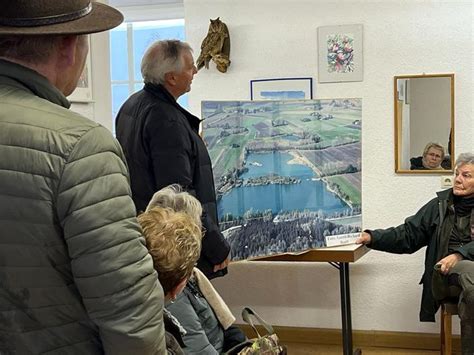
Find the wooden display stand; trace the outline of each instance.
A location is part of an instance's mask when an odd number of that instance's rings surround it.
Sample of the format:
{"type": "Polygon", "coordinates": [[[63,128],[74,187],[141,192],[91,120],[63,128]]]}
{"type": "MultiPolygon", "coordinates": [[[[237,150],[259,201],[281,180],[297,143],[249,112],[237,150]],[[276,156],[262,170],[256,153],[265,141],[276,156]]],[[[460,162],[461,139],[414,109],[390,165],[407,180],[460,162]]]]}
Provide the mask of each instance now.
{"type": "Polygon", "coordinates": [[[343,246],[315,249],[310,250],[303,253],[295,254],[282,254],[258,258],[252,260],[265,261],[280,261],[303,262],[327,262],[339,270],[340,280],[341,309],[342,321],[343,355],[361,354],[361,350],[357,349],[353,352],[352,339],[352,329],[351,314],[350,293],[349,270],[349,263],[355,262],[368,252],[368,248],[362,245],[351,244],[343,246]]]}

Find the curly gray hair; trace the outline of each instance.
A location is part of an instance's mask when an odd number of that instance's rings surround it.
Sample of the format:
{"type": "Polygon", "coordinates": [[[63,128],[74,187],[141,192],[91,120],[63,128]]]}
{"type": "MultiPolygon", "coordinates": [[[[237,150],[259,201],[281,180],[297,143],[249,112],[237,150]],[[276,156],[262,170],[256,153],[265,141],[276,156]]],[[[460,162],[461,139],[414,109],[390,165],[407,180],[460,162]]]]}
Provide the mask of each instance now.
{"type": "Polygon", "coordinates": [[[172,184],[156,192],[153,196],[147,207],[146,212],[155,207],[169,208],[175,211],[183,212],[189,215],[199,227],[202,227],[201,219],[202,211],[202,205],[194,196],[183,190],[181,186],[177,184],[172,184]]]}

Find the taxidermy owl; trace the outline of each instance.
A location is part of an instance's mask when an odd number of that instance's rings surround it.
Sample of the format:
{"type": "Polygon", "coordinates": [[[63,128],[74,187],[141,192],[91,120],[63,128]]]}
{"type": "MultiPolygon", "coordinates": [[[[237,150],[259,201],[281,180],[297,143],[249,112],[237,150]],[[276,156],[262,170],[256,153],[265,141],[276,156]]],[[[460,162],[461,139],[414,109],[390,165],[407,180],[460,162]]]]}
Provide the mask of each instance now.
{"type": "Polygon", "coordinates": [[[209,62],[211,59],[216,63],[217,69],[224,74],[231,62],[229,58],[230,52],[230,38],[227,26],[218,17],[214,20],[210,18],[210,23],[208,33],[202,42],[201,47],[201,52],[196,62],[197,68],[199,70],[204,66],[209,70],[209,62]]]}

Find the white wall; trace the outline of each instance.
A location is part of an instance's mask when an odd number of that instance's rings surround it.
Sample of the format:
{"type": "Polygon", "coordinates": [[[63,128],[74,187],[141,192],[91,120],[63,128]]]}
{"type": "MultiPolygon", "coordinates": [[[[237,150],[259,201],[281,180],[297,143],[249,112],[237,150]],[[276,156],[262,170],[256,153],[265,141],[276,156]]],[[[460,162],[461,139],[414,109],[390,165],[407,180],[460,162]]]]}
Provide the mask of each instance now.
{"type": "MultiPolygon", "coordinates": [[[[431,198],[440,187],[440,176],[394,174],[393,75],[436,73],[456,73],[456,153],[474,150],[472,46],[473,11],[471,1],[352,1],[206,0],[184,0],[188,40],[198,56],[201,41],[206,34],[210,18],[220,17],[228,26],[231,38],[231,65],[227,74],[219,73],[211,63],[211,70],[204,69],[195,77],[190,97],[191,110],[199,115],[201,100],[249,99],[249,79],[312,76],[315,80],[315,98],[361,97],[363,101],[362,166],[363,228],[386,227],[397,224],[431,198]],[[364,24],[364,82],[318,84],[317,79],[317,26],[341,24],[364,24]]],[[[229,275],[214,282],[236,315],[244,305],[252,305],[274,325],[340,328],[339,283],[338,271],[328,264],[308,264],[243,262],[231,266],[229,275]]],[[[421,290],[418,284],[421,276],[424,254],[423,250],[413,255],[401,256],[372,251],[351,267],[353,329],[426,332],[438,332],[438,325],[417,322],[421,290]]]]}
{"type": "MultiPolygon", "coordinates": [[[[111,85],[110,84],[110,67],[109,32],[107,31],[90,35],[90,49],[92,76],[92,93],[93,101],[89,103],[72,103],[71,110],[75,111],[99,123],[111,131],[113,122],[112,117],[111,85]]],[[[99,0],[97,1],[107,4],[108,0],[99,0]]]]}
{"type": "Polygon", "coordinates": [[[112,107],[110,77],[110,58],[109,31],[91,35],[91,57],[93,98],[94,102],[92,103],[94,115],[94,120],[112,131],[113,120],[112,119],[112,107]]]}

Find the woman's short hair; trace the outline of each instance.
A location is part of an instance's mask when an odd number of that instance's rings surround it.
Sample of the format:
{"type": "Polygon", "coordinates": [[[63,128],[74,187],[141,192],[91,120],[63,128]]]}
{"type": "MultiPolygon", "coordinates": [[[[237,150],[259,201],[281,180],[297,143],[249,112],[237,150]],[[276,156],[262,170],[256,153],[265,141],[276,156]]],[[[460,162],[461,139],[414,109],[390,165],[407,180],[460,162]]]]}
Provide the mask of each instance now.
{"type": "Polygon", "coordinates": [[[191,276],[194,267],[200,255],[202,234],[200,228],[189,215],[183,212],[176,212],[169,208],[153,207],[138,216],[138,220],[141,226],[146,241],[146,245],[153,260],[154,267],[158,273],[158,278],[166,295],[168,293],[181,282],[191,276]]]}
{"type": "Polygon", "coordinates": [[[201,227],[202,205],[194,196],[183,190],[181,186],[177,184],[172,184],[160,190],[154,194],[146,209],[147,211],[154,207],[170,208],[175,211],[181,211],[190,215],[198,226],[201,227]]]}
{"type": "Polygon", "coordinates": [[[423,157],[425,157],[430,149],[433,148],[441,152],[441,160],[443,160],[445,155],[445,150],[443,146],[437,143],[431,142],[425,146],[423,153],[423,157]]]}
{"type": "Polygon", "coordinates": [[[180,73],[184,65],[182,57],[182,53],[186,50],[192,52],[190,45],[179,40],[164,40],[160,41],[156,41],[147,48],[141,62],[141,72],[145,83],[160,84],[165,84],[165,74],[175,71],[180,73]]]}
{"type": "Polygon", "coordinates": [[[470,164],[474,165],[474,153],[460,153],[456,161],[455,166],[458,167],[466,164],[470,164]]]}

